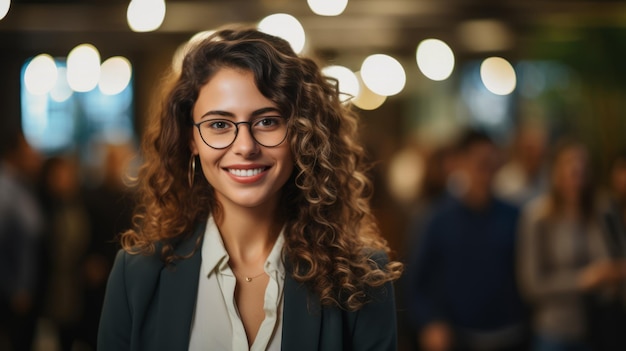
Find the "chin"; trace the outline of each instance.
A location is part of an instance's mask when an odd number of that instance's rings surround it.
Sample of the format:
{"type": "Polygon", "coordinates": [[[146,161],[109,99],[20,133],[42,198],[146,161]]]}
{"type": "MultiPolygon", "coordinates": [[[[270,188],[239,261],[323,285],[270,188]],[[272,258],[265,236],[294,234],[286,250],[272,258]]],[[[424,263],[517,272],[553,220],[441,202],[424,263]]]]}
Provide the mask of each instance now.
{"type": "Polygon", "coordinates": [[[261,207],[268,206],[274,202],[274,198],[264,197],[252,196],[254,197],[231,197],[227,200],[235,205],[240,207],[252,209],[261,207]]]}

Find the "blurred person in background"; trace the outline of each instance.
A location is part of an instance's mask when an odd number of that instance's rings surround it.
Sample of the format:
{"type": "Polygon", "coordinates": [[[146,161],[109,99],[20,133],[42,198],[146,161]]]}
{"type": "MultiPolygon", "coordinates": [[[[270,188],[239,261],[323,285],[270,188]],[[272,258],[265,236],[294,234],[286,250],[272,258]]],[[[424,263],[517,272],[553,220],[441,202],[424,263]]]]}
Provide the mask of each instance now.
{"type": "Polygon", "coordinates": [[[544,127],[537,125],[521,125],[517,130],[511,146],[510,157],[497,173],[494,182],[494,191],[500,197],[515,204],[522,206],[542,194],[546,190],[548,183],[548,177],[546,167],[546,157],[548,149],[548,134],[544,127]]]}
{"type": "Polygon", "coordinates": [[[609,177],[609,194],[604,213],[604,217],[607,227],[607,234],[609,235],[611,256],[617,258],[626,258],[626,150],[615,158],[611,166],[609,177]]]}
{"type": "Polygon", "coordinates": [[[421,178],[412,216],[411,221],[408,227],[407,240],[408,246],[412,247],[417,244],[425,222],[430,216],[432,211],[442,199],[446,199],[447,191],[448,177],[452,170],[452,155],[453,157],[452,146],[444,145],[427,152],[424,158],[424,165],[423,174],[421,178]]]}
{"type": "Polygon", "coordinates": [[[445,197],[448,177],[452,169],[451,162],[452,151],[450,146],[443,145],[430,152],[426,157],[425,168],[418,196],[418,208],[417,212],[423,216],[425,211],[428,213],[441,199],[445,197]]]}
{"type": "Polygon", "coordinates": [[[453,191],[434,208],[431,217],[425,222],[418,245],[414,249],[407,274],[407,302],[409,313],[416,324],[418,342],[422,351],[464,350],[524,350],[526,342],[525,323],[525,309],[518,292],[515,277],[515,235],[518,222],[518,209],[494,197],[492,192],[493,178],[498,166],[498,150],[487,134],[477,131],[467,131],[460,138],[454,149],[456,186],[452,187],[453,191]]]}
{"type": "Polygon", "coordinates": [[[98,326],[105,292],[107,279],[119,246],[116,242],[118,235],[132,226],[132,212],[134,205],[134,189],[129,186],[127,181],[131,173],[130,167],[135,156],[135,150],[131,144],[106,144],[101,147],[105,155],[103,169],[98,173],[103,175],[100,183],[86,191],[85,196],[86,208],[91,226],[91,237],[85,262],[85,289],[84,293],[85,305],[84,315],[81,325],[81,334],[89,346],[94,349],[96,348],[98,326]]]}
{"type": "Polygon", "coordinates": [[[604,289],[618,282],[623,272],[623,264],[609,260],[609,252],[603,236],[603,228],[596,205],[596,198],[590,173],[588,149],[577,141],[566,141],[559,145],[555,151],[551,172],[551,182],[549,192],[531,203],[525,208],[519,234],[519,274],[521,287],[532,308],[534,337],[533,351],[573,351],[594,350],[588,342],[589,322],[585,297],[589,292],[604,289]]]}
{"type": "MultiPolygon", "coordinates": [[[[423,173],[419,181],[418,191],[405,239],[405,245],[402,245],[402,249],[406,251],[400,253],[404,257],[410,254],[412,248],[416,247],[419,243],[425,221],[430,217],[432,211],[442,199],[446,198],[448,176],[452,168],[452,149],[450,145],[441,145],[425,153],[423,173]]],[[[414,335],[415,331],[411,324],[410,317],[404,308],[400,308],[399,318],[399,332],[403,344],[412,349],[417,347],[416,341],[414,335]]],[[[400,289],[397,300],[399,306],[406,306],[407,276],[405,273],[400,279],[398,283],[406,289],[400,289]]],[[[411,262],[407,262],[406,269],[412,271],[411,262]]]]}
{"type": "Polygon", "coordinates": [[[69,158],[61,157],[53,157],[45,161],[41,178],[40,194],[46,215],[46,255],[47,259],[45,301],[43,316],[52,322],[58,336],[60,350],[65,351],[72,350],[76,342],[81,339],[80,326],[83,317],[84,305],[83,292],[85,284],[84,264],[90,239],[90,229],[87,216],[82,198],[78,167],[75,161],[69,158]]]}
{"type": "MultiPolygon", "coordinates": [[[[590,316],[591,322],[589,336],[594,351],[626,350],[626,309],[626,280],[622,279],[621,283],[616,284],[610,294],[597,294],[593,297],[590,316]]],[[[608,196],[603,198],[602,209],[603,220],[606,228],[604,237],[611,259],[624,262],[626,258],[626,150],[614,157],[609,171],[608,196]]]]}
{"type": "Polygon", "coordinates": [[[42,157],[28,143],[22,134],[15,134],[4,138],[0,167],[0,350],[31,350],[39,306],[40,258],[40,243],[44,226],[44,220],[36,194],[35,186],[42,162],[42,157]]]}

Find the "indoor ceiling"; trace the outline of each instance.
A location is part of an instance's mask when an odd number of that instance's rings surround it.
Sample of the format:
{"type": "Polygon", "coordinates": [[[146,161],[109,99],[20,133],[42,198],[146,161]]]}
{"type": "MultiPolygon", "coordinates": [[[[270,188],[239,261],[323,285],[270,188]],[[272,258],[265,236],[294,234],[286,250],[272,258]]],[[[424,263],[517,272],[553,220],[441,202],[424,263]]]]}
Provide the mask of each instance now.
{"type": "Polygon", "coordinates": [[[55,55],[65,52],[80,42],[92,42],[102,50],[129,51],[151,51],[166,46],[179,44],[196,32],[233,22],[255,22],[270,14],[280,12],[288,13],[299,19],[306,31],[309,48],[327,57],[360,56],[377,52],[383,52],[407,57],[413,54],[419,41],[428,37],[436,37],[447,41],[459,55],[489,52],[515,52],[523,48],[525,39],[539,26],[552,26],[566,30],[584,25],[613,25],[622,27],[626,25],[626,3],[622,1],[593,0],[579,1],[557,0],[350,0],[344,13],[337,17],[324,17],[313,14],[304,0],[237,0],[185,1],[167,0],[167,14],[162,26],[154,33],[132,33],[126,22],[127,0],[14,0],[9,13],[0,23],[0,50],[18,49],[27,52],[45,51],[55,55]]]}

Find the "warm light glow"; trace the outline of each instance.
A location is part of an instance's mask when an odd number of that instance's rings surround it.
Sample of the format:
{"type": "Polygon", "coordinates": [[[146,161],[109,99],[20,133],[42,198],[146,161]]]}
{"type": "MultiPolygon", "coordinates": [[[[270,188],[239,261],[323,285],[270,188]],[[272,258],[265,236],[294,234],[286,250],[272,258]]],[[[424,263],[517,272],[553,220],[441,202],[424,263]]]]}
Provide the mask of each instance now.
{"type": "Polygon", "coordinates": [[[24,72],[24,83],[27,90],[34,95],[41,95],[46,94],[52,90],[56,83],[58,73],[56,65],[52,57],[46,54],[40,54],[31,60],[24,72]]]}
{"type": "Polygon", "coordinates": [[[67,80],[70,87],[77,92],[85,92],[94,89],[97,85],[100,78],[100,56],[98,51],[92,44],[81,44],[70,51],[70,52],[67,58],[67,80]]]}
{"type": "Polygon", "coordinates": [[[198,43],[207,38],[216,32],[215,30],[208,30],[204,31],[201,31],[193,35],[188,41],[190,44],[194,44],[198,43]]]}
{"type": "Polygon", "coordinates": [[[51,99],[57,102],[64,102],[72,96],[73,92],[69,86],[67,80],[67,69],[64,67],[58,67],[58,75],[56,80],[56,84],[50,92],[51,99]]]}
{"type": "Polygon", "coordinates": [[[498,95],[507,95],[513,92],[516,86],[516,74],[512,65],[505,59],[498,57],[490,57],[483,61],[480,68],[480,75],[484,85],[491,92],[498,95]]]}
{"type": "Polygon", "coordinates": [[[505,51],[510,49],[514,46],[515,36],[507,24],[499,20],[493,19],[476,19],[461,22],[458,26],[456,31],[459,44],[464,46],[466,50],[474,52],[490,52],[505,51]]]}
{"type": "Polygon", "coordinates": [[[304,30],[299,21],[294,17],[287,14],[280,13],[268,16],[261,20],[258,25],[258,29],[262,32],[282,38],[289,42],[294,52],[299,53],[303,50],[306,38],[304,30]]]}
{"type": "Polygon", "coordinates": [[[0,20],[2,20],[7,14],[10,8],[11,2],[10,0],[0,0],[0,20]]]}
{"type": "Polygon", "coordinates": [[[341,14],[345,9],[349,0],[307,0],[308,4],[310,8],[315,14],[323,16],[337,16],[341,14]]]}
{"type": "Polygon", "coordinates": [[[406,148],[393,155],[389,161],[387,173],[388,185],[389,192],[392,197],[403,204],[413,204],[420,194],[421,185],[426,171],[423,157],[411,148],[406,148]]]}
{"type": "Polygon", "coordinates": [[[115,95],[123,91],[127,87],[130,82],[132,71],[130,62],[126,58],[120,56],[112,57],[101,64],[101,75],[98,85],[101,92],[106,95],[115,95]]]}
{"type": "Polygon", "coordinates": [[[406,81],[406,77],[404,69],[398,61],[392,57],[381,54],[375,54],[366,58],[362,64],[361,69],[361,75],[364,83],[370,90],[379,95],[390,96],[398,94],[404,88],[406,81]]]}
{"type": "Polygon", "coordinates": [[[163,22],[166,12],[166,5],[164,0],[132,0],[128,6],[127,15],[127,19],[130,29],[136,32],[146,32],[153,31],[159,28],[163,22]]]}
{"type": "Polygon", "coordinates": [[[372,110],[376,109],[382,105],[386,100],[386,96],[379,95],[373,92],[363,83],[360,72],[355,73],[360,86],[359,94],[355,98],[351,100],[351,103],[363,110],[372,110]]]}
{"type": "Polygon", "coordinates": [[[197,44],[211,35],[215,33],[215,30],[208,30],[206,31],[202,31],[195,34],[187,41],[180,45],[176,50],[172,58],[172,67],[174,71],[178,74],[182,71],[182,64],[185,57],[190,50],[197,44]]]}
{"type": "Polygon", "coordinates": [[[343,103],[355,97],[359,94],[359,82],[355,74],[349,69],[343,66],[335,65],[331,66],[325,67],[322,71],[325,76],[330,77],[337,79],[338,83],[338,87],[340,92],[340,98],[343,103]]]}
{"type": "Polygon", "coordinates": [[[447,79],[451,74],[454,68],[455,60],[454,55],[450,47],[443,41],[436,39],[426,39],[419,44],[416,51],[416,58],[418,66],[422,73],[428,78],[435,81],[441,81],[447,79]]]}

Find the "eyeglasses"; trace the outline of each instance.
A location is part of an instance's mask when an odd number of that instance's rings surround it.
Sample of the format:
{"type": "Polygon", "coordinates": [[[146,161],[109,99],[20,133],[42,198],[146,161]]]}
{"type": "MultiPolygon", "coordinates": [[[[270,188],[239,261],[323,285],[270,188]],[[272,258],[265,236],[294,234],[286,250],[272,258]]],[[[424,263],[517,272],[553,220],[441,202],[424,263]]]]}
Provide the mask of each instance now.
{"type": "Polygon", "coordinates": [[[221,119],[212,119],[193,124],[197,128],[204,143],[208,146],[215,149],[223,149],[231,146],[234,142],[238,134],[240,125],[243,124],[247,125],[253,139],[262,146],[270,148],[280,145],[286,138],[288,129],[286,119],[279,116],[262,116],[251,121],[243,122],[233,122],[229,120],[221,119]]]}

